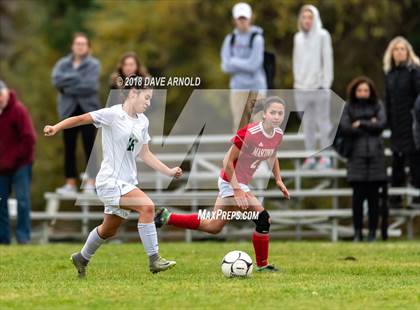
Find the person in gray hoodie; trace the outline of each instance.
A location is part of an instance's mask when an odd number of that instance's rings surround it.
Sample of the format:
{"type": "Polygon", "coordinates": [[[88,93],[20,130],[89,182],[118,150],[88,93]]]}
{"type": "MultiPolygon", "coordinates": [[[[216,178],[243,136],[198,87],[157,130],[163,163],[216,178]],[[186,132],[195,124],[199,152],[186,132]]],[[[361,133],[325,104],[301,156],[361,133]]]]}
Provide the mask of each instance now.
{"type": "MultiPolygon", "coordinates": [[[[58,91],[57,107],[60,119],[64,119],[73,116],[79,115],[99,109],[99,100],[98,96],[99,82],[100,64],[98,60],[90,55],[90,42],[88,37],[83,33],[75,33],[73,37],[72,47],[72,53],[69,55],[60,59],[53,68],[52,75],[52,83],[58,91]]],[[[63,130],[65,153],[65,170],[66,184],[55,191],[61,194],[75,193],[77,191],[76,150],[77,138],[79,131],[81,131],[86,159],[87,164],[93,148],[96,131],[94,125],[87,125],[79,127],[63,130]]],[[[84,192],[90,193],[94,193],[94,175],[90,175],[88,180],[84,186],[84,192]]]]}
{"type": "MultiPolygon", "coordinates": [[[[302,122],[305,139],[304,140],[306,150],[316,151],[317,141],[317,132],[320,136],[320,146],[322,150],[331,144],[330,137],[331,126],[330,119],[330,90],[333,80],[333,51],[329,32],[322,27],[322,22],[317,8],[312,5],[304,5],[299,12],[298,25],[299,30],[294,36],[293,59],[293,70],[295,94],[295,98],[297,107],[300,111],[304,111],[302,122]]],[[[326,168],[330,167],[331,162],[330,158],[324,156],[319,159],[318,168],[326,168]]],[[[315,159],[311,157],[306,159],[302,168],[310,169],[314,168],[317,164],[315,159]]]]}
{"type": "Polygon", "coordinates": [[[232,10],[235,26],[234,31],[226,36],[223,43],[221,51],[221,67],[224,72],[230,75],[230,87],[231,91],[230,98],[230,103],[233,120],[233,131],[235,132],[249,122],[255,101],[265,96],[267,87],[266,75],[263,67],[264,55],[264,43],[263,30],[259,27],[252,24],[252,8],[246,3],[237,3],[232,10]]]}

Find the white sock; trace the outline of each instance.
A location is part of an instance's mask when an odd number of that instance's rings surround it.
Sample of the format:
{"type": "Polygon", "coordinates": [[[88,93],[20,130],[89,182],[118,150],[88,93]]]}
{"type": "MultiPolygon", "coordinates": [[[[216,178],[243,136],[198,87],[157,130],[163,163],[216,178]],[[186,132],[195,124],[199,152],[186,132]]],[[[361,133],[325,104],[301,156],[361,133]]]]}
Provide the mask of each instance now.
{"type": "Polygon", "coordinates": [[[106,241],[106,239],[102,239],[99,235],[97,231],[98,228],[96,226],[90,233],[81,251],[81,255],[87,260],[90,260],[91,258],[99,247],[106,241]]]}
{"type": "Polygon", "coordinates": [[[149,257],[152,256],[156,256],[157,253],[158,255],[158,244],[157,233],[156,228],[154,223],[153,222],[151,223],[138,223],[138,229],[140,237],[141,240],[146,252],[149,257]]]}

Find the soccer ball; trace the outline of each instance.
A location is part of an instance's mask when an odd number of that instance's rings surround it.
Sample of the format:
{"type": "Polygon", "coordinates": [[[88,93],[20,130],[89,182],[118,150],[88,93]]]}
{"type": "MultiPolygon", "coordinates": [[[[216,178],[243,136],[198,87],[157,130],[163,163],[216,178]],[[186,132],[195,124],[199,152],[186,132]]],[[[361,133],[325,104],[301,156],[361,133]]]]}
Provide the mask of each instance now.
{"type": "Polygon", "coordinates": [[[222,261],[221,266],[222,271],[225,276],[229,278],[232,277],[246,277],[251,275],[253,268],[253,262],[250,256],[246,253],[242,251],[231,251],[225,255],[222,261]]]}

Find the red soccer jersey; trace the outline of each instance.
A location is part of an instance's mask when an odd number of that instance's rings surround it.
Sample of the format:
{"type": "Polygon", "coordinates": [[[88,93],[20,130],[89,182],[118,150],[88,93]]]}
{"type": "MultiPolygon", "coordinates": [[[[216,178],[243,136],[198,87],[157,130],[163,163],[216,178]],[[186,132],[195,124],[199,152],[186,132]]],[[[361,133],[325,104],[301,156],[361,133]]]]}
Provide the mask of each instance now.
{"type": "MultiPolygon", "coordinates": [[[[260,163],[265,160],[266,160],[275,153],[283,138],[283,131],[279,128],[275,128],[273,133],[270,137],[264,130],[261,122],[255,122],[245,126],[237,131],[236,136],[231,140],[241,151],[239,157],[234,162],[235,172],[238,182],[245,184],[248,184],[251,180],[260,163]]],[[[219,174],[222,179],[228,182],[230,181],[223,168],[219,174]]]]}

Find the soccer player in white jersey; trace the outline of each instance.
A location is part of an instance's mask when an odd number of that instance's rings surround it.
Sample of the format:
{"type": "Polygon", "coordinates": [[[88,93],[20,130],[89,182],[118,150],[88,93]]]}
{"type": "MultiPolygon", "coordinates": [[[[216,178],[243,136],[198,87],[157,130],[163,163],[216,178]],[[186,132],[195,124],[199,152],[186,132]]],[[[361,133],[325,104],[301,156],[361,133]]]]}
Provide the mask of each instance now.
{"type": "MultiPolygon", "coordinates": [[[[279,270],[268,262],[270,216],[252,192],[248,185],[261,162],[267,161],[274,174],[276,184],[286,199],[289,199],[289,193],[280,175],[280,167],[277,158],[277,150],[283,138],[283,132],[279,127],[284,120],[285,112],[285,103],[281,98],[273,96],[260,101],[254,109],[254,113],[263,110],[263,121],[250,123],[237,131],[236,135],[232,140],[232,145],[224,159],[218,182],[219,194],[213,210],[216,215],[218,210],[227,211],[258,211],[258,219],[254,220],[256,226],[252,236],[252,240],[256,257],[257,271],[262,272],[275,272],[279,270]]],[[[214,234],[219,233],[228,221],[223,218],[202,219],[196,214],[182,214],[170,213],[168,209],[163,208],[155,215],[155,223],[158,228],[166,224],[188,229],[197,230],[214,234]]]]}
{"type": "Polygon", "coordinates": [[[137,88],[122,90],[123,103],[81,115],[68,118],[53,126],[45,125],[44,132],[45,136],[53,136],[61,130],[87,124],[92,124],[102,128],[102,141],[103,159],[100,170],[96,178],[96,190],[99,198],[104,204],[104,219],[102,224],[92,230],[89,235],[85,244],[80,252],[72,255],[71,259],[77,270],[80,278],[85,276],[88,263],[98,248],[108,239],[114,236],[122,223],[129,216],[130,210],[139,213],[138,224],[138,229],[141,241],[149,258],[149,270],[154,273],[166,270],[174,266],[177,262],[164,259],[159,254],[156,228],[154,222],[154,205],[152,201],[143,191],[138,188],[136,161],[137,157],[154,169],[166,175],[178,178],[182,175],[182,170],[178,167],[170,168],[157,159],[147,146],[150,139],[148,132],[149,120],[143,113],[150,106],[153,89],[141,89],[137,88]]]}

